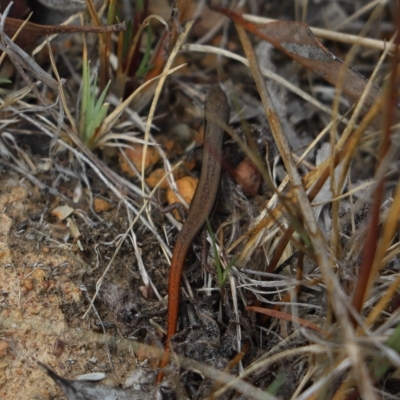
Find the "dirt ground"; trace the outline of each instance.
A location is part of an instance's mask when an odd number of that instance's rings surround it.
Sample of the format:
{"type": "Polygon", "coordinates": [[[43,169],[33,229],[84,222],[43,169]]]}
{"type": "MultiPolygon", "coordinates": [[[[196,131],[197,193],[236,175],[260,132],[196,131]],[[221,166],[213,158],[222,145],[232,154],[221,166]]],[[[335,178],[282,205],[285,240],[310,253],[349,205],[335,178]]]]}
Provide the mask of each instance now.
{"type": "MultiPolygon", "coordinates": [[[[105,372],[108,377],[101,384],[114,386],[125,381],[140,361],[128,347],[126,342],[111,334],[108,341],[116,374],[111,373],[104,337],[100,327],[92,331],[94,317],[82,318],[89,304],[78,284],[95,279],[96,274],[90,272],[93,267],[82,255],[77,244],[65,239],[70,230],[66,223],[58,221],[47,212],[48,195],[41,193],[31,184],[8,172],[2,171],[0,179],[0,373],[0,399],[64,399],[58,387],[37,365],[38,360],[56,371],[62,376],[71,378],[90,372],[105,372]]],[[[116,275],[121,276],[121,271],[116,271],[116,275]]],[[[90,233],[87,229],[83,237],[90,233]]]]}

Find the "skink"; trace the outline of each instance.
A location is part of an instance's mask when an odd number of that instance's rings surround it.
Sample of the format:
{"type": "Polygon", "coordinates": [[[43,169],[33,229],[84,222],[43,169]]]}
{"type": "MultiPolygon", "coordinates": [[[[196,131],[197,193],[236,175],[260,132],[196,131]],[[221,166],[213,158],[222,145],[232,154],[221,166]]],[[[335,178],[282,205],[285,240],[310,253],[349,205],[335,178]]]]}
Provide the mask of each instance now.
{"type": "MultiPolygon", "coordinates": [[[[200,178],[190,207],[188,216],[177,238],[172,257],[170,270],[168,290],[168,303],[167,334],[164,355],[159,366],[163,370],[168,363],[169,359],[171,337],[176,333],[176,329],[179,309],[180,287],[182,272],[186,257],[194,239],[204,225],[207,218],[212,211],[217,197],[220,182],[223,138],[224,130],[221,125],[229,123],[229,108],[226,96],[217,83],[210,88],[205,101],[205,128],[202,163],[200,178]]],[[[160,383],[164,375],[162,370],[158,375],[156,382],[160,383]]]]}

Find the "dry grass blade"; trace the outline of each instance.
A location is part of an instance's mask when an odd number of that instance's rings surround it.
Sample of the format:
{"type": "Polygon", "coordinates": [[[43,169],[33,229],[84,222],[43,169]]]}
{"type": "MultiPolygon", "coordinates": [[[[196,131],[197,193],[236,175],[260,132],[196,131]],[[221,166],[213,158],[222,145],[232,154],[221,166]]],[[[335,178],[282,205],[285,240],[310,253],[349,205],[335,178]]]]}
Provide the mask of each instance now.
{"type": "Polygon", "coordinates": [[[161,75],[156,77],[151,80],[145,82],[139,87],[111,113],[106,117],[99,131],[98,136],[100,138],[106,134],[107,132],[111,130],[113,126],[117,121],[120,116],[142,89],[144,88],[152,82],[163,77],[171,74],[175,72],[185,65],[180,65],[167,71],[162,73],[161,75]]]}
{"type": "MultiPolygon", "coordinates": [[[[158,82],[152,104],[151,105],[147,120],[145,133],[144,138],[145,141],[148,141],[152,122],[157,104],[162,88],[167,77],[171,70],[171,67],[176,55],[186,39],[186,38],[190,31],[194,21],[189,21],[186,25],[182,33],[181,33],[176,41],[175,45],[170,54],[163,71],[158,82]]],[[[145,163],[147,151],[147,143],[145,145],[143,153],[141,175],[142,173],[142,186],[143,194],[145,193],[144,188],[145,178],[144,180],[145,168],[145,163]]]]}
{"type": "MultiPolygon", "coordinates": [[[[333,167],[335,168],[345,159],[342,176],[339,179],[339,184],[343,185],[345,175],[347,172],[349,163],[351,161],[358,144],[363,134],[381,111],[382,107],[382,96],[378,101],[364,117],[354,131],[355,123],[361,112],[364,106],[365,93],[367,92],[372,84],[373,80],[372,78],[366,86],[362,97],[353,112],[350,120],[335,146],[333,151],[334,157],[325,161],[303,177],[303,182],[305,187],[308,192],[308,198],[312,201],[326,181],[331,173],[333,167]]],[[[272,211],[274,218],[268,219],[269,212],[263,212],[253,224],[253,227],[233,244],[228,251],[232,251],[236,246],[247,238],[248,242],[246,248],[242,251],[241,259],[245,259],[249,257],[257,246],[261,244],[261,238],[265,237],[265,232],[274,226],[276,221],[282,217],[282,211],[280,203],[276,206],[277,197],[275,195],[269,202],[267,207],[273,209],[272,211]]],[[[299,162],[306,156],[308,152],[333,126],[328,125],[314,141],[310,145],[300,158],[299,162]]],[[[387,50],[382,55],[373,73],[376,74],[379,67],[387,55],[387,50]]],[[[289,181],[289,178],[283,180],[278,190],[282,191],[289,181]]],[[[298,201],[291,191],[286,196],[293,201],[298,201]]]]}
{"type": "Polygon", "coordinates": [[[249,60],[249,64],[258,88],[265,111],[269,121],[274,139],[285,166],[288,173],[291,184],[295,191],[301,207],[303,204],[302,215],[311,235],[317,234],[317,227],[309,201],[303,187],[301,178],[297,171],[297,168],[290,155],[291,151],[286,140],[276,112],[263,80],[261,72],[259,68],[257,60],[251,46],[251,44],[245,33],[244,29],[237,25],[237,29],[245,51],[249,60]],[[308,207],[304,204],[308,204],[308,207]]]}
{"type": "MultiPolygon", "coordinates": [[[[319,109],[328,114],[333,116],[332,108],[326,106],[317,100],[317,99],[293,84],[272,71],[265,68],[261,67],[261,71],[264,76],[270,78],[305,100],[311,104],[315,105],[319,109]]],[[[247,66],[249,66],[249,63],[247,59],[237,54],[230,51],[212,46],[207,45],[191,44],[185,44],[182,48],[183,51],[194,51],[199,52],[210,53],[223,56],[238,61],[247,66]]],[[[334,116],[344,123],[348,120],[339,114],[334,116]]]]}
{"type": "Polygon", "coordinates": [[[304,327],[307,327],[316,331],[323,334],[327,335],[327,332],[325,332],[321,329],[315,324],[311,322],[295,316],[275,310],[268,309],[259,307],[254,307],[250,306],[252,307],[247,307],[247,310],[252,311],[253,311],[277,318],[296,323],[304,327]]]}
{"type": "MultiPolygon", "coordinates": [[[[241,15],[237,14],[230,10],[215,5],[214,9],[228,16],[234,21],[261,38],[269,42],[284,53],[298,62],[306,68],[320,76],[325,80],[333,85],[337,83],[339,76],[342,76],[343,82],[343,90],[348,96],[357,101],[365,91],[365,87],[367,84],[367,79],[354,69],[344,63],[330,52],[319,42],[318,42],[307,25],[297,22],[279,21],[258,26],[245,20],[241,15]]],[[[380,89],[372,85],[366,95],[365,104],[367,108],[371,107],[381,94],[380,89]]],[[[400,115],[400,111],[397,111],[398,119],[400,115]]]]}
{"type": "MultiPolygon", "coordinates": [[[[377,188],[373,204],[370,225],[363,253],[359,274],[354,292],[352,304],[356,311],[360,312],[362,308],[380,261],[376,259],[379,240],[379,233],[380,213],[384,190],[385,176],[376,177],[377,183],[377,188]],[[374,259],[376,260],[374,269],[374,259]]],[[[396,88],[399,82],[399,75],[398,64],[400,57],[399,49],[400,41],[398,33],[395,39],[396,47],[395,53],[392,62],[392,71],[388,81],[387,96],[385,97],[386,103],[383,135],[379,150],[379,160],[380,166],[385,165],[385,159],[388,155],[392,139],[392,124],[394,123],[397,105],[397,95],[396,88]]],[[[400,29],[400,15],[397,15],[397,28],[400,29]]],[[[390,236],[393,234],[389,231],[390,236]]]]}
{"type": "Polygon", "coordinates": [[[24,87],[24,88],[17,90],[5,95],[4,97],[0,99],[1,102],[0,109],[6,108],[21,100],[30,93],[32,89],[29,87],[24,87]]]}
{"type": "Polygon", "coordinates": [[[21,65],[25,69],[29,71],[35,78],[41,81],[57,92],[58,90],[58,85],[57,81],[52,78],[50,74],[43,70],[33,59],[11,40],[5,32],[5,25],[7,18],[7,13],[11,5],[11,2],[3,14],[0,14],[0,32],[1,40],[0,49],[7,54],[15,65],[21,65]]]}
{"type": "MultiPolygon", "coordinates": [[[[156,15],[149,15],[143,22],[136,33],[130,45],[129,52],[126,58],[126,64],[130,65],[132,59],[136,48],[145,28],[149,25],[152,20],[160,21],[163,25],[167,25],[164,19],[156,15]]],[[[126,82],[128,78],[129,69],[127,68],[123,69],[122,66],[122,60],[118,65],[118,71],[116,79],[116,86],[121,89],[119,94],[122,98],[122,92],[126,85],[126,82]]]]}
{"type": "Polygon", "coordinates": [[[87,26],[52,25],[39,25],[27,21],[23,21],[11,18],[6,18],[4,25],[4,31],[9,37],[18,34],[15,39],[15,43],[20,47],[25,48],[33,45],[41,38],[47,35],[64,34],[79,33],[118,32],[126,30],[125,23],[123,22],[119,24],[104,26],[93,27],[87,26]]]}
{"type": "Polygon", "coordinates": [[[283,360],[292,356],[302,354],[310,354],[316,357],[317,355],[327,351],[323,346],[317,345],[308,345],[310,346],[299,347],[295,349],[285,350],[281,351],[277,354],[273,355],[267,355],[261,359],[255,362],[244,371],[240,376],[233,379],[222,388],[215,392],[213,396],[219,396],[235,385],[240,384],[245,378],[250,376],[251,374],[265,370],[267,367],[276,363],[280,360],[283,360]]]}
{"type": "MultiPolygon", "coordinates": [[[[382,230],[382,236],[373,263],[372,270],[368,284],[368,288],[371,288],[374,282],[376,276],[379,272],[379,270],[386,266],[386,262],[383,262],[385,255],[393,241],[397,232],[398,222],[398,217],[400,214],[400,185],[398,185],[395,191],[392,203],[385,216],[386,218],[382,230]]],[[[400,274],[393,282],[384,295],[371,311],[365,321],[367,327],[371,326],[377,318],[384,310],[398,288],[400,278],[400,274]]]]}
{"type": "MultiPolygon", "coordinates": [[[[355,44],[366,47],[372,49],[383,51],[389,48],[391,52],[395,50],[395,44],[388,45],[386,41],[379,40],[366,37],[361,37],[357,35],[348,34],[331,30],[323,29],[312,26],[308,27],[316,37],[320,39],[330,40],[343,43],[351,44],[355,44]]],[[[278,21],[274,19],[261,17],[255,15],[247,14],[243,14],[243,18],[249,21],[259,24],[265,24],[278,21]]],[[[378,0],[379,2],[382,0],[378,0]]]]}
{"type": "Polygon", "coordinates": [[[360,392],[365,398],[372,399],[371,395],[372,391],[372,383],[368,376],[368,372],[361,356],[361,350],[356,343],[355,333],[351,326],[347,308],[347,301],[336,276],[332,273],[332,261],[326,241],[316,223],[314,215],[302,181],[293,162],[290,157],[290,153],[275,113],[272,108],[271,103],[262,79],[260,71],[249,41],[243,28],[237,25],[237,29],[245,51],[267,115],[271,125],[273,134],[279,150],[284,159],[284,163],[286,167],[294,192],[298,201],[297,205],[301,211],[303,223],[319,266],[323,275],[327,288],[330,303],[339,321],[344,338],[347,355],[352,366],[352,372],[359,383],[360,392]]]}

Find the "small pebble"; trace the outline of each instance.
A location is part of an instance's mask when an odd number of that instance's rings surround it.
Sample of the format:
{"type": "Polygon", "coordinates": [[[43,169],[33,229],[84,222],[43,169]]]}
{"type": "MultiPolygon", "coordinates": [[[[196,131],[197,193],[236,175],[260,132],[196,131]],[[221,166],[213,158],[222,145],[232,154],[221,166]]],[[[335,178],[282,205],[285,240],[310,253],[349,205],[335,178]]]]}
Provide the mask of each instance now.
{"type": "Polygon", "coordinates": [[[248,196],[254,196],[257,194],[261,184],[261,175],[251,160],[246,157],[239,163],[239,165],[235,168],[233,176],[235,180],[242,188],[244,193],[248,196]]]}
{"type": "MultiPolygon", "coordinates": [[[[198,179],[188,176],[186,176],[176,181],[177,188],[179,193],[189,206],[192,200],[198,183],[198,179]]],[[[181,202],[177,195],[172,189],[168,188],[166,194],[167,200],[170,205],[177,202],[181,202]]],[[[176,219],[180,221],[182,220],[177,210],[174,210],[173,212],[176,219]]]]}
{"type": "Polygon", "coordinates": [[[99,213],[110,210],[113,207],[111,203],[103,199],[99,198],[95,198],[93,202],[94,210],[97,212],[95,213],[99,213]]]}

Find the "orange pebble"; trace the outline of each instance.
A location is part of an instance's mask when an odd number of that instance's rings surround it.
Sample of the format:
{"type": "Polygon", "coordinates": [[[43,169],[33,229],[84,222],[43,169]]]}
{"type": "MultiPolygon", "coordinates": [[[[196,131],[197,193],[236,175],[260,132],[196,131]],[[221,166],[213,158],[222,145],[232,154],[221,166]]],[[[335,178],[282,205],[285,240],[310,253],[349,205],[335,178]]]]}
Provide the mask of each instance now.
{"type": "MultiPolygon", "coordinates": [[[[198,179],[188,176],[186,176],[176,181],[178,192],[182,197],[189,206],[192,200],[198,183],[198,179]]],[[[168,204],[172,204],[180,201],[180,200],[174,191],[170,188],[168,188],[166,193],[168,204]]],[[[174,210],[174,215],[176,219],[181,220],[180,216],[177,210],[174,210]]]]}
{"type": "Polygon", "coordinates": [[[242,188],[244,193],[248,196],[255,196],[258,192],[261,182],[261,175],[251,160],[245,157],[238,165],[233,172],[233,176],[235,180],[242,188]]]}
{"type": "Polygon", "coordinates": [[[103,199],[99,198],[95,198],[93,202],[94,210],[98,213],[110,210],[112,208],[112,204],[109,202],[103,199]]]}
{"type": "Polygon", "coordinates": [[[34,286],[34,284],[33,280],[29,278],[24,278],[22,282],[22,290],[25,294],[26,293],[30,291],[33,290],[34,286]]]}
{"type": "MultiPolygon", "coordinates": [[[[130,148],[124,150],[125,154],[134,165],[139,172],[142,167],[142,160],[144,156],[144,145],[140,144],[135,144],[130,148]]],[[[160,155],[158,151],[152,146],[148,146],[147,149],[144,167],[147,169],[157,163],[160,159],[160,155]]],[[[121,168],[123,172],[132,177],[135,177],[136,175],[123,155],[119,155],[119,163],[121,168]]]]}

